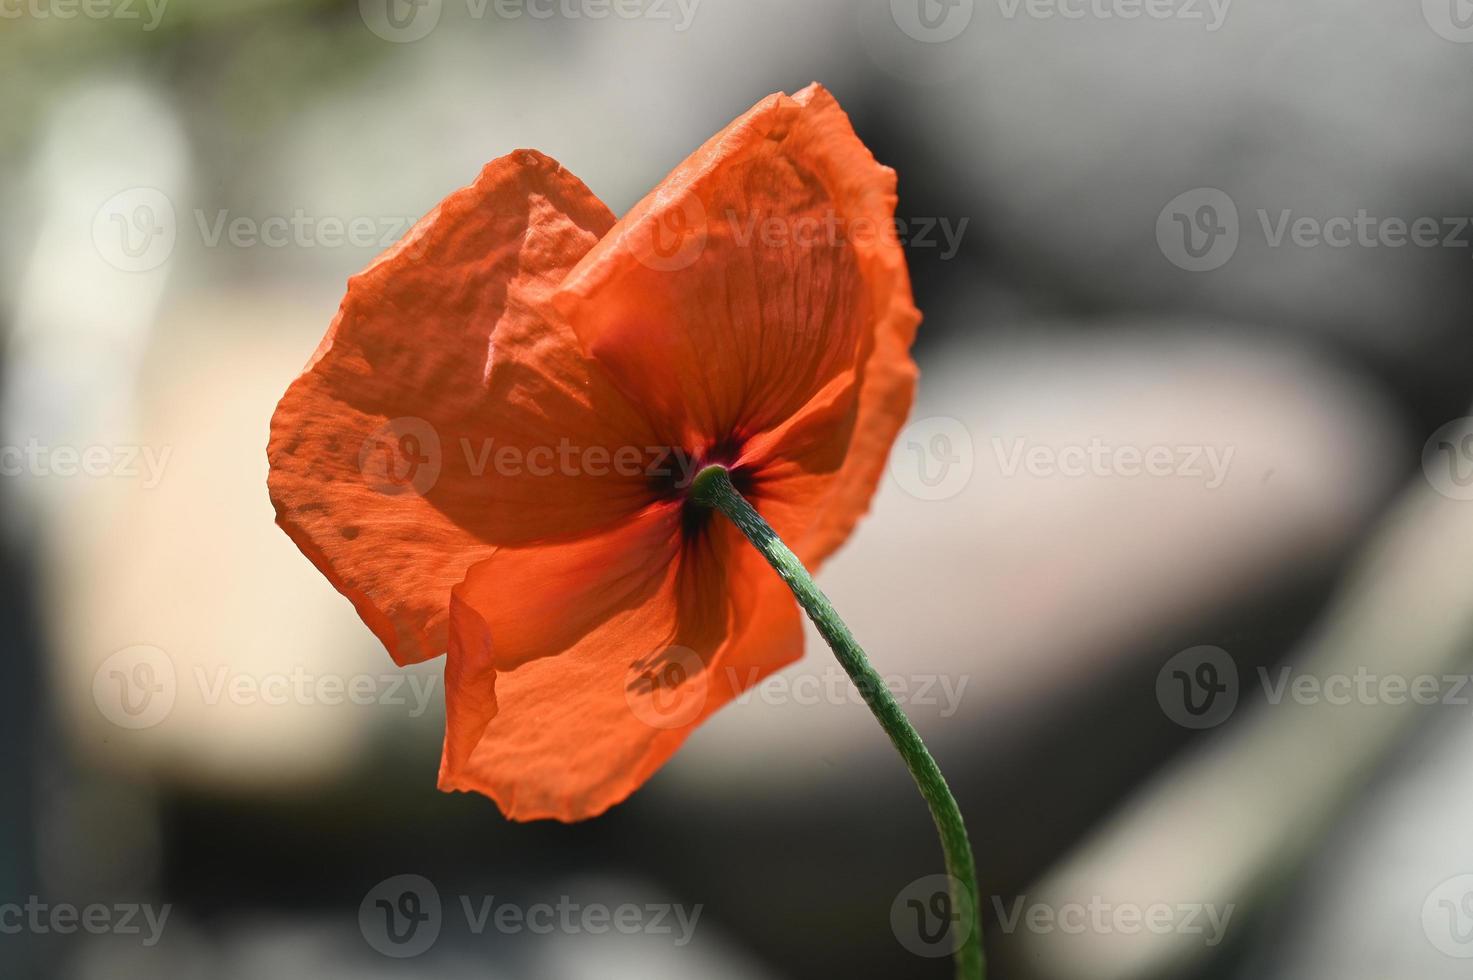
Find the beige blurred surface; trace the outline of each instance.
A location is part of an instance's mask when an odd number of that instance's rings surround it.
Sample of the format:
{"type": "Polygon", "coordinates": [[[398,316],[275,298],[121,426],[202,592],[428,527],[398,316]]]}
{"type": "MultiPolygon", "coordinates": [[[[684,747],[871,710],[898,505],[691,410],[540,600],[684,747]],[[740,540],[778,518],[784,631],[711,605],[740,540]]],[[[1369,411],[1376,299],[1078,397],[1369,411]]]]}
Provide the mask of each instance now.
{"type": "Polygon", "coordinates": [[[281,326],[322,323],[325,312],[293,297],[256,292],[229,298],[220,295],[171,305],[161,320],[138,418],[138,442],[170,453],[161,481],[150,489],[140,481],[100,480],[83,487],[64,515],[46,528],[54,543],[46,590],[56,625],[57,656],[52,665],[56,694],[75,740],[86,755],[191,781],[233,786],[276,787],[329,778],[360,756],[376,733],[416,739],[424,754],[424,786],[433,786],[443,708],[438,663],[402,671],[395,667],[344,600],[275,526],[265,489],[267,425],[277,397],[305,361],[299,332],[281,326]],[[173,709],[155,725],[139,731],[120,728],[98,709],[94,677],[110,655],[139,643],[162,650],[176,686],[173,709]],[[351,703],[346,687],[356,679],[369,703],[351,703]]]}

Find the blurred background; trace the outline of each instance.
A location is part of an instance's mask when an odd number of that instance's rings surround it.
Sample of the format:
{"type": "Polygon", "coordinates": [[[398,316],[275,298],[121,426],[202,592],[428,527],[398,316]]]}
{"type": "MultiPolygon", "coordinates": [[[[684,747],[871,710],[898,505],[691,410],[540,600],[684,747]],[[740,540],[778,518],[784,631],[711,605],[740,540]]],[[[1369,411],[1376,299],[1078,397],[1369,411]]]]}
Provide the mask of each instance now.
{"type": "Polygon", "coordinates": [[[765,95],[822,80],[900,182],[899,216],[922,310],[920,399],[869,517],[821,579],[952,779],[976,845],[993,976],[1013,980],[1439,980],[1473,970],[1473,408],[1473,12],[1463,0],[361,0],[0,0],[0,332],[0,452],[6,652],[0,659],[0,974],[28,979],[946,977],[958,919],[935,901],[941,858],[926,812],[900,763],[813,634],[807,658],[715,717],[647,787],[600,819],[576,826],[507,824],[488,800],[434,790],[444,712],[438,662],[398,671],[346,603],[272,524],[263,450],[272,407],[320,340],[349,277],[488,160],[525,145],[552,154],[621,213],[704,139],[765,95]]]}

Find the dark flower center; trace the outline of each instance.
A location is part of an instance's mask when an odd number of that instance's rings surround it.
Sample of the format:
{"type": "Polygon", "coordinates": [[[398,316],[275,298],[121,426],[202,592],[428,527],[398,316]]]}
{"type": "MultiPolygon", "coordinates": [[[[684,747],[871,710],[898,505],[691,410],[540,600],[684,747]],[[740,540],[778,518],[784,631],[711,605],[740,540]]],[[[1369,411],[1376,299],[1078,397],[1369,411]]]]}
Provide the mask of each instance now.
{"type": "Polygon", "coordinates": [[[691,483],[697,473],[707,466],[720,465],[728,469],[730,479],[739,492],[748,495],[756,484],[755,475],[750,468],[737,465],[735,461],[740,458],[744,440],[733,436],[702,449],[678,448],[670,450],[665,459],[651,469],[649,483],[651,491],[658,500],[682,502],[682,530],[688,540],[697,539],[702,533],[714,514],[711,508],[694,500],[691,495],[691,483]]]}

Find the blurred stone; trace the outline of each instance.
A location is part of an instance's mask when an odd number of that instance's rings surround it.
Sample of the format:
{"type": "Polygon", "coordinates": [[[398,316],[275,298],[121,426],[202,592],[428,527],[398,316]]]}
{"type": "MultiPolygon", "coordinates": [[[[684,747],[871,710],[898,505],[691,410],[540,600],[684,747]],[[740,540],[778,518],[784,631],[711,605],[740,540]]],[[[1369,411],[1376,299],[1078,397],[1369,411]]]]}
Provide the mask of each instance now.
{"type": "Polygon", "coordinates": [[[1466,268],[1473,251],[1473,183],[1465,163],[1473,149],[1466,93],[1467,50],[1440,35],[1423,13],[1440,5],[1311,2],[1291,5],[1167,3],[1167,17],[1109,15],[1127,3],[1045,3],[965,3],[949,9],[974,11],[964,31],[947,43],[902,47],[908,66],[949,58],[966,63],[934,84],[913,84],[893,97],[927,149],[906,172],[910,187],[939,184],[951,190],[937,206],[969,209],[975,231],[1013,276],[1115,308],[1185,308],[1342,339],[1382,356],[1420,354],[1424,370],[1435,371],[1434,341],[1464,342],[1466,268]],[[1187,272],[1183,221],[1196,247],[1221,242],[1208,261],[1187,272]],[[1327,223],[1363,212],[1374,223],[1363,246],[1359,230],[1327,223]],[[1405,226],[1424,218],[1436,222],[1425,246],[1411,243],[1405,226]],[[1232,206],[1199,214],[1207,190],[1221,191],[1232,206]],[[1308,220],[1315,246],[1295,245],[1294,222],[1308,220]]]}
{"type": "Polygon", "coordinates": [[[1473,902],[1473,868],[1464,832],[1470,800],[1457,789],[1458,747],[1467,743],[1466,694],[1473,609],[1464,558],[1473,539],[1473,507],[1437,493],[1419,476],[1407,489],[1361,557],[1341,596],[1287,664],[1293,681],[1276,696],[1268,679],[1247,677],[1234,720],[1180,759],[1028,890],[1028,899],[1048,909],[1090,902],[1140,910],[1164,905],[1178,913],[1165,931],[1128,930],[1112,925],[1067,935],[1064,930],[1017,930],[1003,942],[1006,959],[1040,980],[1140,980],[1182,976],[1211,962],[1223,951],[1223,935],[1188,930],[1184,910],[1207,908],[1236,921],[1235,941],[1273,910],[1272,899],[1298,864],[1317,854],[1314,871],[1292,905],[1304,926],[1287,942],[1271,923],[1250,978],[1464,977],[1473,946],[1468,919],[1473,902]],[[1373,785],[1367,781],[1419,725],[1442,721],[1418,752],[1373,785]],[[1326,834],[1356,798],[1363,799],[1359,815],[1326,834]]]}
{"type": "Polygon", "coordinates": [[[295,782],[317,782],[359,761],[380,733],[423,754],[422,785],[433,786],[444,714],[438,662],[404,670],[396,667],[344,600],[276,527],[266,488],[266,438],[273,407],[312,349],[300,335],[321,336],[330,311],[303,302],[296,294],[255,292],[246,297],[220,293],[184,299],[167,308],[157,332],[162,339],[141,382],[135,445],[167,461],[156,478],[79,478],[66,514],[46,523],[43,536],[50,556],[46,590],[56,649],[51,664],[59,708],[73,742],[85,759],[216,787],[283,790],[295,782]],[[301,330],[262,329],[295,322],[301,330]]]}

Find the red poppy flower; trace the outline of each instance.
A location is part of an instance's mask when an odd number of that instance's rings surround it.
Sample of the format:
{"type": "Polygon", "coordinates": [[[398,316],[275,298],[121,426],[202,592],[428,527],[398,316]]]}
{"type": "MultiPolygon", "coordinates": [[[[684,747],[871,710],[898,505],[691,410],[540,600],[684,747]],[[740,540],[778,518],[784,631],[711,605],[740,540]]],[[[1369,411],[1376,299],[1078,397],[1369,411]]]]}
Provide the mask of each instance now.
{"type": "Polygon", "coordinates": [[[338,315],[304,373],[289,387],[272,421],[269,486],[280,524],[403,665],[448,651],[442,789],[483,791],[511,818],[587,818],[622,800],[647,779],[709,713],[801,654],[800,613],[786,587],[732,525],[687,499],[689,477],[705,462],[725,462],[735,483],[811,569],[834,552],[866,509],[911,401],[916,373],[908,352],[919,319],[894,226],[894,172],[876,163],[833,98],[819,86],[767,98],[711,139],[620,221],[555,161],[526,149],[489,163],[473,184],[452,194],[350,284],[338,315]]]}

